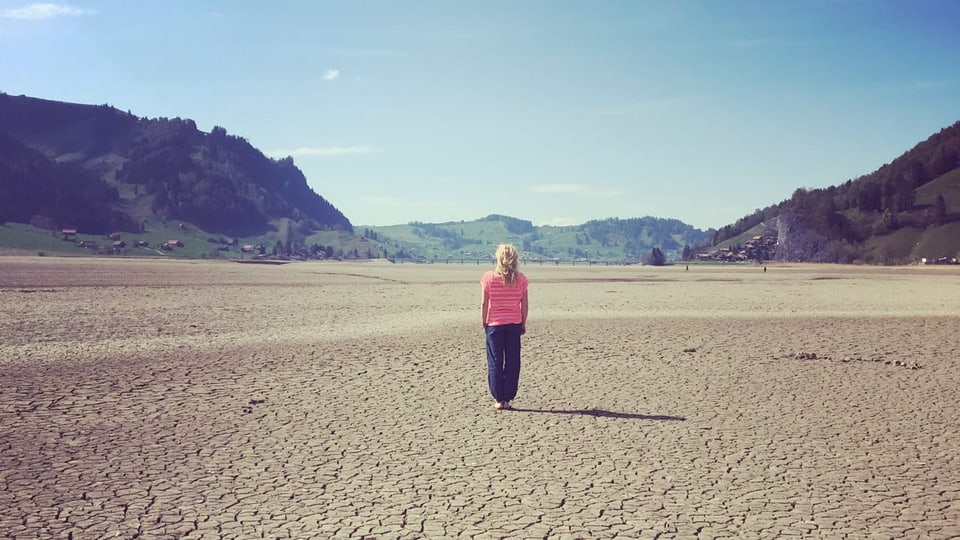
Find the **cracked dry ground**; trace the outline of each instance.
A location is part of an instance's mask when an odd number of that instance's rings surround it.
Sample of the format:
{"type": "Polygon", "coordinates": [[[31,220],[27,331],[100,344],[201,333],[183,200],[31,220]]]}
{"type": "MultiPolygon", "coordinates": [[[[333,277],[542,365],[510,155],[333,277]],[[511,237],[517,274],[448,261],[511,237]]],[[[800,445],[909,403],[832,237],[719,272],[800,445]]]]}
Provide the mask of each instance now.
{"type": "Polygon", "coordinates": [[[271,267],[226,263],[5,257],[0,266],[0,537],[18,538],[960,538],[960,399],[957,394],[960,279],[956,271],[799,266],[691,268],[523,267],[531,280],[531,311],[517,411],[496,412],[487,394],[479,306],[479,266],[300,263],[271,267]],[[815,352],[818,359],[796,359],[799,351],[815,352]]]}

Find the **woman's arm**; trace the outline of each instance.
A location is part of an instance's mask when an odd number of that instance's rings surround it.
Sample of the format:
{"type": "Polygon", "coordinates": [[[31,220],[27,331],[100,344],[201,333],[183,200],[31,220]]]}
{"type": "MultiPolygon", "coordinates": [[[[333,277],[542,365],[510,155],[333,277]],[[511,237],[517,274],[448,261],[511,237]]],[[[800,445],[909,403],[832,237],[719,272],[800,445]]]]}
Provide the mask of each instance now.
{"type": "Polygon", "coordinates": [[[528,312],[528,292],[525,290],[521,299],[521,334],[525,334],[526,328],[526,323],[528,312]]]}
{"type": "Polygon", "coordinates": [[[489,305],[489,293],[484,287],[482,290],[482,300],[481,309],[482,325],[485,330],[487,327],[487,321],[489,305]]]}

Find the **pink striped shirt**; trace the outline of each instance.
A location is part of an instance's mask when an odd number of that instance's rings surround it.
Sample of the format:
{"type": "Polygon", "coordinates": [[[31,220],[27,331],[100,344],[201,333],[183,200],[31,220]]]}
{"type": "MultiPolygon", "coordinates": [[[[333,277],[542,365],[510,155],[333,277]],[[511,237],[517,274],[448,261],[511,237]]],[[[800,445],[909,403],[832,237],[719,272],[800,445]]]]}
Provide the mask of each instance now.
{"type": "Polygon", "coordinates": [[[492,271],[487,271],[481,278],[481,288],[489,294],[489,305],[486,324],[490,326],[498,326],[508,324],[522,324],[521,300],[528,287],[528,280],[523,273],[518,272],[513,286],[504,286],[502,279],[492,271]]]}

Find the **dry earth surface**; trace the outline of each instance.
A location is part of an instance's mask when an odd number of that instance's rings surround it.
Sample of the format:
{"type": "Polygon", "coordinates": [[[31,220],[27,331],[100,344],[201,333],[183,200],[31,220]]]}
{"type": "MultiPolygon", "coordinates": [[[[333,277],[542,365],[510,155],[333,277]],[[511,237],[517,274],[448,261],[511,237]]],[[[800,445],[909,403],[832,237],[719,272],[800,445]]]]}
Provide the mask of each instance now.
{"type": "Polygon", "coordinates": [[[222,262],[0,257],[0,533],[7,538],[520,538],[960,538],[960,339],[960,269],[798,266],[624,267],[526,266],[532,304],[516,411],[495,412],[486,388],[483,337],[479,317],[479,266],[309,262],[270,266],[222,262]]]}

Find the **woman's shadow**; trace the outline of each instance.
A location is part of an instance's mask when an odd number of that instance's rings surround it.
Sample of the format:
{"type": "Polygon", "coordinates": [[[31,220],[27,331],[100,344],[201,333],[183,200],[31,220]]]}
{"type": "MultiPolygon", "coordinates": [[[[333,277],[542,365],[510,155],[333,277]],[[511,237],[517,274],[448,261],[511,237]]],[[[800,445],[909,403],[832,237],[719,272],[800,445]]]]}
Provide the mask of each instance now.
{"type": "Polygon", "coordinates": [[[517,412],[540,413],[575,415],[582,415],[596,417],[630,419],[656,421],[686,421],[684,417],[665,415],[650,415],[609,411],[595,408],[591,409],[565,410],[523,409],[525,408],[512,408],[511,410],[517,412]]]}

